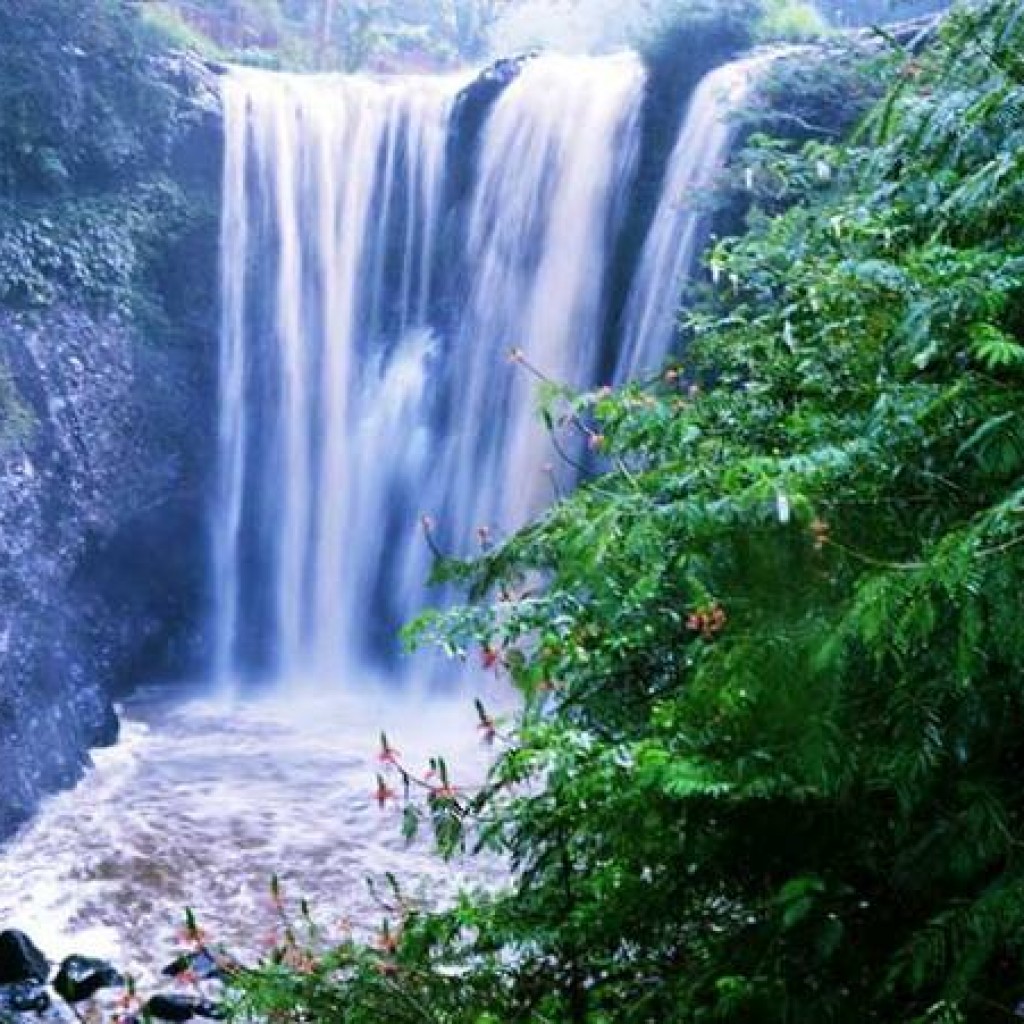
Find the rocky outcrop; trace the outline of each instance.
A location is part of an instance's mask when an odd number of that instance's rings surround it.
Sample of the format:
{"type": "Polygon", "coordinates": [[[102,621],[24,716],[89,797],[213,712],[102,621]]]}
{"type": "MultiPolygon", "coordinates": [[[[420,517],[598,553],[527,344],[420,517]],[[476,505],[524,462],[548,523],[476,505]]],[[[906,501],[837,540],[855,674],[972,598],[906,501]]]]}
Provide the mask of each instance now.
{"type": "Polygon", "coordinates": [[[517,79],[524,68],[538,55],[535,51],[508,58],[500,59],[486,68],[461,90],[455,102],[448,146],[448,207],[456,205],[465,199],[473,181],[481,134],[489,114],[504,91],[517,79]]]}
{"type": "Polygon", "coordinates": [[[218,967],[218,958],[202,944],[183,958],[205,960],[214,968],[203,973],[175,970],[173,964],[162,973],[175,978],[172,989],[155,993],[144,1001],[137,991],[133,980],[107,961],[79,955],[66,956],[50,981],[51,963],[26,934],[15,930],[0,931],[0,1024],[72,1024],[86,1020],[104,1024],[137,1024],[155,1020],[182,1022],[195,1019],[228,1020],[227,1008],[222,1000],[226,979],[240,965],[223,956],[224,968],[218,967]]]}
{"type": "Polygon", "coordinates": [[[217,212],[220,182],[221,126],[215,76],[193,57],[171,54],[154,70],[180,100],[171,135],[153,158],[152,178],[172,180],[182,197],[173,235],[150,240],[136,254],[132,301],[106,313],[58,279],[50,302],[31,308],[0,307],[0,840],[31,814],[42,795],[75,783],[88,763],[88,748],[115,742],[119,730],[112,700],[135,684],[181,671],[195,659],[203,590],[204,507],[215,413],[217,212]]]}
{"type": "Polygon", "coordinates": [[[46,310],[17,313],[0,309],[0,361],[6,369],[0,461],[0,781],[0,836],[7,833],[31,812],[42,794],[75,782],[87,762],[87,748],[116,741],[118,726],[110,701],[129,676],[159,673],[186,655],[178,639],[190,623],[199,592],[194,565],[201,564],[201,479],[192,450],[199,451],[203,432],[202,369],[186,363],[199,355],[154,351],[117,318],[99,319],[65,305],[46,310]]]}

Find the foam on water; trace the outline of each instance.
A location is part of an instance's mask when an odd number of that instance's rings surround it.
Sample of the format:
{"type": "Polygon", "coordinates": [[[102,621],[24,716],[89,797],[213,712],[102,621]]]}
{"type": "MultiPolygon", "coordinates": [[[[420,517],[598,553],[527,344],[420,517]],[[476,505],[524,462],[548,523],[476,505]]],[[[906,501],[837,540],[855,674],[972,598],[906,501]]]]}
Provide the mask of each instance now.
{"type": "Polygon", "coordinates": [[[171,958],[185,905],[194,907],[204,929],[238,955],[254,957],[278,919],[269,897],[269,878],[276,872],[293,907],[300,896],[308,897],[321,924],[340,933],[342,919],[366,931],[379,924],[381,914],[365,881],[391,871],[434,900],[483,875],[458,862],[446,865],[435,857],[426,838],[408,846],[401,837],[398,807],[381,811],[374,798],[379,732],[384,728],[408,764],[419,767],[433,754],[448,756],[456,781],[470,786],[482,778],[489,754],[480,746],[472,696],[441,698],[435,693],[402,696],[374,687],[361,691],[358,701],[270,699],[237,707],[186,699],[173,692],[144,696],[129,706],[122,740],[117,747],[95,753],[95,766],[76,789],[50,799],[35,820],[0,851],[0,922],[26,930],[54,960],[73,951],[105,956],[145,978],[171,958]]]}

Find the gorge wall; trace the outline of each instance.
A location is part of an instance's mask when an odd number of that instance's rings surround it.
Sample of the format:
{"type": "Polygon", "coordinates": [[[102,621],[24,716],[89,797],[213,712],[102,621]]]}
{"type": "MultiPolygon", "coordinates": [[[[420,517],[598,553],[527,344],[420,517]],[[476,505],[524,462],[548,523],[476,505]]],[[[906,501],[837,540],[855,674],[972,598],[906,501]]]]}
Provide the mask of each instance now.
{"type": "Polygon", "coordinates": [[[171,145],[145,174],[104,189],[63,190],[57,195],[28,195],[0,204],[0,835],[7,835],[32,812],[42,795],[75,783],[88,763],[88,748],[115,742],[119,728],[112,702],[137,682],[186,672],[196,664],[203,589],[204,537],[208,462],[215,399],[217,226],[220,180],[219,110],[214,77],[188,58],[173,58],[152,71],[174,95],[179,124],[171,145]]]}

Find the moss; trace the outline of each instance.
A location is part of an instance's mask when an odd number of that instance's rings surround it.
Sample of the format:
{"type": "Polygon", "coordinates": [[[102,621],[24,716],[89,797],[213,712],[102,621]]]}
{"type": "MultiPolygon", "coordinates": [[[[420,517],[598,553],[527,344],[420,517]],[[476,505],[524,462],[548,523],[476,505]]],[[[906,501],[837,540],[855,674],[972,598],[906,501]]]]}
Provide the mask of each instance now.
{"type": "Polygon", "coordinates": [[[828,34],[829,30],[824,19],[814,4],[803,0],[768,0],[763,14],[757,25],[756,34],[759,40],[766,42],[804,42],[821,38],[828,34]]]}
{"type": "Polygon", "coordinates": [[[209,37],[190,25],[176,8],[169,3],[156,0],[145,5],[142,10],[142,19],[144,27],[155,39],[158,43],[167,44],[177,49],[188,49],[211,59],[228,60],[228,54],[209,37]]]}
{"type": "Polygon", "coordinates": [[[36,425],[36,420],[28,405],[21,396],[13,377],[7,366],[0,362],[0,454],[24,444],[31,437],[36,425]]]}
{"type": "Polygon", "coordinates": [[[28,203],[0,203],[0,304],[21,310],[46,308],[62,297],[96,312],[116,313],[141,325],[146,336],[163,336],[169,329],[165,307],[179,276],[190,276],[191,262],[177,270],[175,257],[185,245],[194,258],[213,259],[212,253],[190,252],[216,236],[215,222],[208,206],[168,179],[162,178],[112,194],[28,203]]]}

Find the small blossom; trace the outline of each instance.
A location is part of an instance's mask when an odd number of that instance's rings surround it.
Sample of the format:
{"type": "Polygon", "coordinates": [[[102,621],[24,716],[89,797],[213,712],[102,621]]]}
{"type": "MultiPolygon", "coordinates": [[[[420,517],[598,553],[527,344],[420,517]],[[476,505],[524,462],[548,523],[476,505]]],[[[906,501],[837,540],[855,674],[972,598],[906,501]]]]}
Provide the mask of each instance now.
{"type": "Polygon", "coordinates": [[[715,604],[706,608],[697,610],[688,616],[686,622],[687,629],[693,632],[700,633],[705,640],[711,640],[723,630],[727,623],[727,616],[721,605],[715,604]]]}
{"type": "Polygon", "coordinates": [[[493,744],[495,738],[497,734],[496,724],[494,720],[487,711],[481,701],[477,700],[476,704],[479,720],[478,730],[481,732],[483,742],[489,745],[493,744]]]}
{"type": "Polygon", "coordinates": [[[178,938],[182,943],[192,946],[202,946],[206,940],[206,935],[205,931],[197,927],[187,926],[179,931],[178,938]]]}
{"type": "Polygon", "coordinates": [[[378,754],[378,760],[383,764],[388,764],[393,765],[397,764],[401,753],[391,745],[386,734],[382,732],[380,736],[380,748],[378,754]]]}
{"type": "Polygon", "coordinates": [[[377,779],[377,787],[373,795],[381,809],[385,808],[388,802],[397,798],[397,794],[387,783],[383,776],[378,774],[377,779]]]}
{"type": "Polygon", "coordinates": [[[814,539],[814,545],[815,549],[820,551],[829,540],[830,529],[827,523],[819,518],[815,518],[810,525],[810,529],[814,539]]]}
{"type": "Polygon", "coordinates": [[[484,645],[481,652],[481,659],[482,667],[486,670],[497,669],[501,664],[501,656],[499,651],[490,645],[484,645]]]}
{"type": "Polygon", "coordinates": [[[386,920],[377,934],[375,941],[376,947],[383,952],[388,954],[392,954],[397,951],[400,936],[398,932],[391,929],[386,920]]]}

